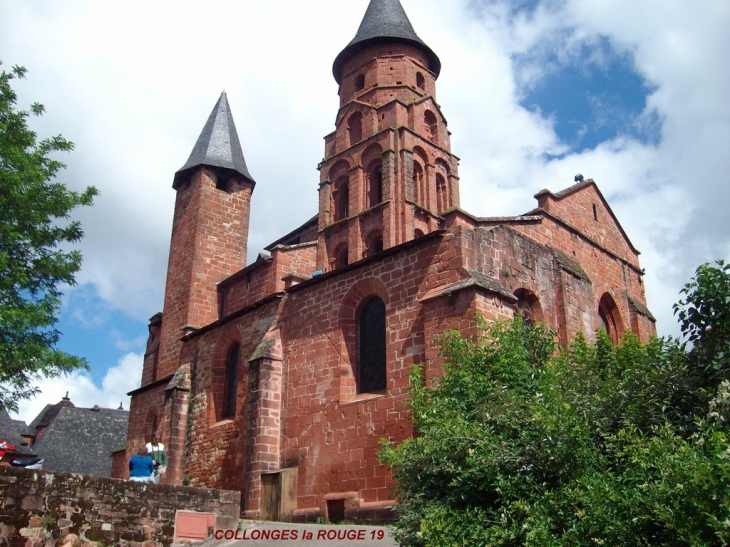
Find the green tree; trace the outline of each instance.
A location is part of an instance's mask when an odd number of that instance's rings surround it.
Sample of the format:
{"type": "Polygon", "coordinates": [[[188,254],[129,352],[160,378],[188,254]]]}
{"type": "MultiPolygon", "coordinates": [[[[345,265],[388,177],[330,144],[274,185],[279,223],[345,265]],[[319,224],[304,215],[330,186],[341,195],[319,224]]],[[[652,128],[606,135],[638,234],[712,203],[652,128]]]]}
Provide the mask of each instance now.
{"type": "Polygon", "coordinates": [[[79,368],[88,368],[86,361],[55,349],[61,333],[55,328],[62,295],[60,289],[64,284],[73,285],[81,263],[81,254],[76,250],[67,250],[67,244],[79,241],[83,234],[79,222],[70,220],[70,214],[76,207],[91,204],[97,190],[91,186],[81,193],[71,191],[53,179],[65,165],[52,157],[54,153],[71,151],[74,145],[60,136],[38,141],[35,133],[28,128],[27,120],[30,115],[41,115],[44,110],[42,105],[34,103],[29,111],[16,110],[17,96],[11,86],[12,79],[25,77],[25,68],[14,66],[10,72],[0,71],[0,404],[11,410],[16,409],[18,400],[32,396],[38,391],[34,384],[41,376],[55,377],[79,368]]]}
{"type": "Polygon", "coordinates": [[[698,267],[693,278],[680,292],[686,297],[674,306],[674,312],[678,316],[682,330],[686,338],[693,346],[690,356],[690,365],[693,367],[699,386],[713,393],[719,383],[730,378],[730,266],[721,260],[713,264],[706,263],[698,267]]]}
{"type": "Polygon", "coordinates": [[[480,334],[467,340],[454,331],[443,336],[444,373],[435,385],[426,385],[418,367],[412,372],[411,405],[416,436],[396,446],[384,442],[380,459],[393,468],[399,505],[398,538],[404,546],[697,546],[729,545],[730,539],[730,447],[726,425],[730,414],[730,383],[720,383],[710,399],[695,398],[685,383],[692,371],[684,346],[676,340],[654,339],[645,344],[629,333],[616,348],[602,330],[590,342],[580,336],[558,354],[554,350],[554,334],[541,326],[529,327],[518,320],[479,325],[480,334]]]}

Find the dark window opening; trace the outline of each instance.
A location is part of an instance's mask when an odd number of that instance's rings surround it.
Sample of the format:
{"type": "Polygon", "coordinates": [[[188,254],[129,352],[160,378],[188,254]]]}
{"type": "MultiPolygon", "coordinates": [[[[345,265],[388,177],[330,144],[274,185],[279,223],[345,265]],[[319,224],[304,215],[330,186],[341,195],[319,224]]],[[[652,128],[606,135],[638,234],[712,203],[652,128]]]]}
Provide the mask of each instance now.
{"type": "Polygon", "coordinates": [[[379,167],[370,172],[369,176],[368,197],[368,207],[373,207],[382,202],[383,198],[382,183],[382,172],[379,167]]]}
{"type": "Polygon", "coordinates": [[[371,256],[380,252],[383,250],[383,241],[382,234],[378,231],[377,231],[368,237],[366,245],[366,251],[365,256],[371,256]]]}
{"type": "Polygon", "coordinates": [[[374,239],[371,244],[371,250],[373,254],[380,253],[383,249],[383,242],[382,237],[377,237],[379,238],[374,239]]]}
{"type": "Polygon", "coordinates": [[[336,251],[335,255],[334,264],[334,268],[339,268],[348,265],[349,261],[349,250],[347,246],[344,246],[336,251]]]}
{"type": "Polygon", "coordinates": [[[597,207],[594,203],[592,207],[593,211],[593,214],[594,220],[598,221],[598,214],[597,207]]]}
{"type": "Polygon", "coordinates": [[[233,179],[230,178],[223,175],[218,175],[216,182],[216,187],[217,189],[227,193],[231,193],[233,186],[233,179]]]}
{"type": "Polygon", "coordinates": [[[438,141],[438,121],[435,115],[430,110],[426,110],[424,117],[424,122],[426,131],[428,138],[434,142],[438,141]]]}
{"type": "Polygon", "coordinates": [[[338,184],[334,198],[335,203],[334,220],[337,221],[347,218],[349,215],[349,181],[345,179],[338,184]]]}
{"type": "Polygon", "coordinates": [[[238,385],[238,372],[240,345],[237,342],[230,347],[227,355],[225,369],[226,367],[225,382],[224,405],[222,418],[230,418],[234,417],[236,413],[236,409],[238,385]]]}
{"type": "Polygon", "coordinates": [[[378,392],[386,389],[386,327],[384,302],[378,297],[374,297],[366,302],[359,314],[358,321],[358,393],[364,393],[378,392]]]}
{"type": "Polygon", "coordinates": [[[356,77],[355,82],[355,90],[357,91],[361,91],[365,86],[365,74],[361,74],[356,77]]]}
{"type": "Polygon", "coordinates": [[[354,145],[362,140],[362,116],[358,111],[349,117],[348,124],[348,129],[350,142],[350,146],[354,145]]]}
{"type": "Polygon", "coordinates": [[[514,314],[521,316],[526,324],[531,325],[537,322],[543,321],[543,313],[537,296],[531,291],[527,289],[518,289],[514,294],[518,299],[514,306],[514,314]]]}
{"type": "Polygon", "coordinates": [[[418,72],[416,75],[416,81],[417,87],[421,89],[425,89],[425,79],[422,73],[418,72]]]}
{"type": "Polygon", "coordinates": [[[613,345],[617,345],[622,334],[622,323],[618,309],[613,299],[609,293],[604,294],[599,303],[598,312],[600,328],[604,329],[608,335],[613,345]]]}

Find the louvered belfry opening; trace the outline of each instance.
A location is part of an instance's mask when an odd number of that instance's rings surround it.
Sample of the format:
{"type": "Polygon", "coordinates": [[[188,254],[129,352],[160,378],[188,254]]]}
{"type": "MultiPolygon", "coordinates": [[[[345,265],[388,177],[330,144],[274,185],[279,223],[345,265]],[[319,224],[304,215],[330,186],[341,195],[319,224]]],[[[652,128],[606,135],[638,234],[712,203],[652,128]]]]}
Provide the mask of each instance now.
{"type": "Polygon", "coordinates": [[[378,297],[373,297],[364,304],[358,318],[358,393],[370,393],[385,390],[386,386],[386,339],[385,306],[383,300],[378,297]]]}

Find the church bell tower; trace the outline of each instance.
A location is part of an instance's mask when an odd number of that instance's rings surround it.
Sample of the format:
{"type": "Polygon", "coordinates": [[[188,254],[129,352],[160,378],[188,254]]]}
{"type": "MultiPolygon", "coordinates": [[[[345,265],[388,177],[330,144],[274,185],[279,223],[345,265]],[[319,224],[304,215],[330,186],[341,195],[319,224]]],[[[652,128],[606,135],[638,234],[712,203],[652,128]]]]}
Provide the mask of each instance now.
{"type": "Polygon", "coordinates": [[[355,38],[344,48],[334,61],[333,74],[339,85],[340,107],[337,115],[335,131],[325,137],[325,158],[320,165],[318,267],[325,270],[337,268],[423,235],[441,227],[443,211],[459,206],[458,158],[451,153],[447,123],[436,101],[436,83],[441,67],[439,58],[416,34],[399,0],[371,0],[355,38]]]}

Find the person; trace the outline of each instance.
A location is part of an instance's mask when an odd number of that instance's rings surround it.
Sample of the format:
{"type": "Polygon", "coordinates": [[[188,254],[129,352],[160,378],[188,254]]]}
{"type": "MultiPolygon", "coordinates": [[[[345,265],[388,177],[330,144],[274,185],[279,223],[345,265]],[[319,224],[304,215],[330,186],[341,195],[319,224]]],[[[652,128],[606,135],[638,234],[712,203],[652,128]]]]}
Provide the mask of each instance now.
{"type": "Polygon", "coordinates": [[[140,446],[136,454],[131,457],[129,462],[130,480],[140,482],[153,482],[153,478],[154,466],[152,458],[148,454],[147,448],[144,446],[140,446]]]}
{"type": "Polygon", "coordinates": [[[59,538],[55,543],[55,547],[81,547],[81,541],[77,534],[70,533],[66,535],[59,538]]]}
{"type": "Polygon", "coordinates": [[[153,475],[154,482],[159,483],[162,476],[165,474],[167,466],[167,458],[164,446],[160,441],[161,438],[159,432],[154,431],[152,441],[146,444],[148,452],[152,458],[155,468],[153,475]]]}

